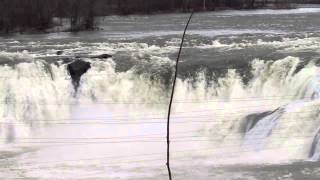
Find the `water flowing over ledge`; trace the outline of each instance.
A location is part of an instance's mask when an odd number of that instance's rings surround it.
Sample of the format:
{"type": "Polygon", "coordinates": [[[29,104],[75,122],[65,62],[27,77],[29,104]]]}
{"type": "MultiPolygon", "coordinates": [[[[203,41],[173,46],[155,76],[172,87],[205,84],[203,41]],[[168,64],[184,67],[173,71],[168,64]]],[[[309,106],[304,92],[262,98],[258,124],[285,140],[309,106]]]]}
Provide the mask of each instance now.
{"type": "MultiPolygon", "coordinates": [[[[172,78],[173,64],[179,44],[178,30],[181,25],[165,24],[167,16],[178,22],[182,15],[152,16],[147,28],[143,24],[149,21],[145,19],[136,20],[136,16],[124,17],[109,17],[115,29],[102,32],[85,32],[75,35],[67,33],[44,35],[23,35],[1,38],[0,55],[0,177],[21,178],[50,178],[57,172],[64,178],[74,178],[74,169],[85,178],[158,178],[162,179],[165,175],[161,170],[163,164],[165,117],[172,78]],[[72,81],[68,67],[71,63],[81,61],[87,66],[76,83],[72,81]],[[129,22],[116,26],[117,18],[124,19],[129,22]],[[111,54],[105,58],[98,58],[102,54],[111,54]],[[147,33],[135,34],[144,28],[147,33]],[[155,19],[164,21],[154,25],[155,19]],[[133,21],[142,26],[131,26],[133,21]],[[130,32],[119,31],[129,27],[130,32]]],[[[292,172],[297,169],[301,173],[312,171],[318,160],[320,152],[319,139],[319,84],[320,34],[316,31],[319,27],[305,19],[318,19],[318,12],[266,14],[232,11],[230,15],[204,13],[196,17],[196,22],[187,37],[178,77],[177,92],[174,102],[172,142],[173,148],[174,171],[179,178],[199,177],[203,179],[229,176],[235,166],[245,171],[236,173],[241,177],[248,177],[247,171],[255,177],[269,168],[280,168],[279,174],[266,175],[266,177],[280,177],[288,169],[292,172]],[[292,16],[303,19],[296,26],[290,26],[292,16]],[[241,25],[233,22],[249,18],[253,24],[246,21],[241,25]],[[222,173],[213,175],[204,171],[211,172],[212,168],[217,172],[221,167],[222,173]],[[223,19],[231,20],[229,25],[223,19]],[[243,12],[243,16],[235,15],[243,12]]]]}

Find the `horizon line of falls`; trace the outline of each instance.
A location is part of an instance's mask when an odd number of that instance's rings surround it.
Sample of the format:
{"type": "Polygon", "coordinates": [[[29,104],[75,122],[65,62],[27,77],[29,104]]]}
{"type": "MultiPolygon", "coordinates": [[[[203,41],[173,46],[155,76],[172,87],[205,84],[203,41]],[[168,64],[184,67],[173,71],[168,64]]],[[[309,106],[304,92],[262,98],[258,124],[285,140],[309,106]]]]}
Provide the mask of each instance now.
{"type": "MultiPolygon", "coordinates": [[[[297,57],[289,56],[275,61],[256,59],[250,62],[248,69],[249,73],[245,75],[238,69],[227,69],[222,72],[202,68],[188,76],[179,76],[175,101],[175,111],[196,111],[199,107],[205,107],[211,114],[203,124],[202,134],[207,135],[217,152],[228,153],[246,154],[247,152],[261,154],[268,158],[276,152],[286,160],[306,159],[319,160],[320,156],[320,72],[316,62],[303,62],[297,57]]],[[[49,126],[59,120],[66,122],[70,119],[71,109],[75,106],[83,104],[112,103],[125,106],[143,106],[165,112],[169,96],[173,63],[169,58],[151,58],[124,71],[117,71],[115,60],[111,58],[104,60],[85,58],[81,59],[89,63],[91,67],[81,78],[78,89],[76,91],[67,70],[68,64],[61,61],[52,63],[37,59],[25,53],[1,53],[0,58],[5,58],[18,63],[0,66],[0,98],[1,102],[0,115],[0,143],[3,148],[19,143],[22,139],[33,135],[33,129],[49,126]]]]}

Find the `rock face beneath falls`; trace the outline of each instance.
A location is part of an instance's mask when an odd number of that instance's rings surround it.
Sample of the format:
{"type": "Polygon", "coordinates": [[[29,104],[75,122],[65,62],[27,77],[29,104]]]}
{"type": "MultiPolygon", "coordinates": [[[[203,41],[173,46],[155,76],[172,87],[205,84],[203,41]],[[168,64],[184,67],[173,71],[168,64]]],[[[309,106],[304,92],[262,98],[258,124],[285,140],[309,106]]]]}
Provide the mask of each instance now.
{"type": "Polygon", "coordinates": [[[309,153],[309,158],[313,159],[311,160],[315,160],[319,161],[320,159],[320,130],[318,130],[318,131],[314,137],[309,153]]]}
{"type": "Polygon", "coordinates": [[[91,67],[90,63],[82,60],[76,60],[69,64],[68,63],[67,69],[72,79],[72,82],[75,89],[76,92],[80,84],[81,76],[87,72],[91,67]]]}
{"type": "Polygon", "coordinates": [[[272,111],[268,111],[266,112],[251,114],[249,115],[244,118],[244,121],[241,127],[241,131],[244,133],[248,132],[255,127],[255,126],[260,120],[273,113],[272,111]]]}
{"type": "MultiPolygon", "coordinates": [[[[105,59],[113,57],[111,56],[113,55],[105,54],[100,54],[100,55],[89,57],[82,57],[78,56],[74,57],[78,60],[73,60],[73,58],[67,58],[63,59],[63,63],[69,63],[67,67],[67,69],[72,79],[72,82],[75,89],[75,91],[77,91],[80,84],[81,76],[87,72],[91,67],[90,63],[82,60],[79,58],[90,58],[105,59]]],[[[63,54],[63,51],[59,51],[58,50],[57,55],[59,55],[63,54]]]]}

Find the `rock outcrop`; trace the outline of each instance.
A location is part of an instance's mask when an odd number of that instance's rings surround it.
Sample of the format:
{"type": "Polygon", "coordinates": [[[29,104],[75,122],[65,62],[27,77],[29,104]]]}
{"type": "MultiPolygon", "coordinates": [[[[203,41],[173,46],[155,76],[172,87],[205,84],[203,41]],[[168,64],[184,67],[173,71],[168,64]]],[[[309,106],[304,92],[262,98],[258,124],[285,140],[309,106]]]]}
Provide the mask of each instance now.
{"type": "MultiPolygon", "coordinates": [[[[80,59],[81,58],[92,58],[105,59],[113,57],[111,56],[113,55],[106,54],[102,54],[100,55],[89,57],[85,57],[75,56],[76,60],[73,59],[75,58],[66,58],[62,59],[62,62],[63,64],[68,63],[67,68],[68,71],[72,79],[73,86],[74,86],[76,92],[78,89],[80,84],[81,76],[87,72],[91,67],[91,65],[90,63],[80,59]]],[[[57,55],[63,53],[63,51],[61,52],[57,52],[57,55]]]]}
{"type": "Polygon", "coordinates": [[[68,63],[67,69],[72,79],[72,82],[75,89],[75,91],[77,91],[80,84],[81,76],[87,72],[91,67],[91,64],[88,62],[81,60],[76,60],[69,64],[68,63]]]}

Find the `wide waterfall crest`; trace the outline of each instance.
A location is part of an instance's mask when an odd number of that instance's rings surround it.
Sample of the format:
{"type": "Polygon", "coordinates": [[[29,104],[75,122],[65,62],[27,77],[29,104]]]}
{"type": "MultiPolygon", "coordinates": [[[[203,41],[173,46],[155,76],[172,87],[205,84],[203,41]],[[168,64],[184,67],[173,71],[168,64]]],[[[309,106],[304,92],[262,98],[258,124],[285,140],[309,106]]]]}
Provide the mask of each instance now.
{"type": "MultiPolygon", "coordinates": [[[[1,129],[8,129],[0,132],[2,138],[6,140],[2,144],[18,141],[20,137],[26,137],[30,128],[45,126],[51,123],[50,120],[68,119],[73,106],[83,104],[106,103],[137,103],[131,105],[148,104],[161,108],[166,106],[168,95],[168,87],[163,79],[169,75],[172,67],[169,58],[153,57],[143,61],[126,71],[117,71],[117,60],[109,59],[101,61],[89,59],[84,59],[91,63],[91,69],[83,75],[79,83],[79,88],[76,96],[74,96],[74,89],[67,71],[67,65],[61,62],[51,63],[39,60],[34,60],[30,62],[22,62],[12,66],[0,66],[0,76],[6,76],[0,84],[1,91],[0,98],[3,102],[0,109],[1,118],[0,123],[1,129]],[[146,72],[142,69],[147,68],[146,72]],[[22,127],[16,124],[24,125],[22,127]]],[[[274,131],[277,127],[287,123],[284,117],[291,116],[288,112],[291,108],[289,104],[298,99],[311,97],[315,100],[319,93],[318,67],[311,62],[296,71],[300,64],[300,58],[290,56],[276,61],[255,60],[250,63],[252,76],[248,83],[244,83],[240,73],[235,69],[228,69],[224,75],[220,76],[215,72],[206,72],[202,71],[195,73],[190,77],[179,77],[177,87],[179,92],[174,99],[178,102],[207,101],[206,108],[211,108],[213,116],[217,115],[216,108],[223,107],[219,113],[232,112],[243,107],[245,103],[234,99],[247,99],[245,107],[249,107],[244,111],[232,114],[228,117],[213,118],[222,121],[220,130],[214,130],[217,136],[226,137],[240,127],[239,118],[244,117],[250,113],[270,112],[254,123],[248,128],[244,137],[237,135],[238,139],[242,139],[241,146],[253,150],[263,150],[267,141],[276,141],[274,131]],[[205,76],[210,73],[216,74],[217,79],[211,79],[205,76]]],[[[184,111],[188,109],[198,108],[200,104],[184,103],[178,103],[174,106],[176,111],[184,111]]],[[[214,128],[208,123],[205,128],[210,129],[214,128]]],[[[302,103],[308,104],[308,101],[302,103]]]]}

